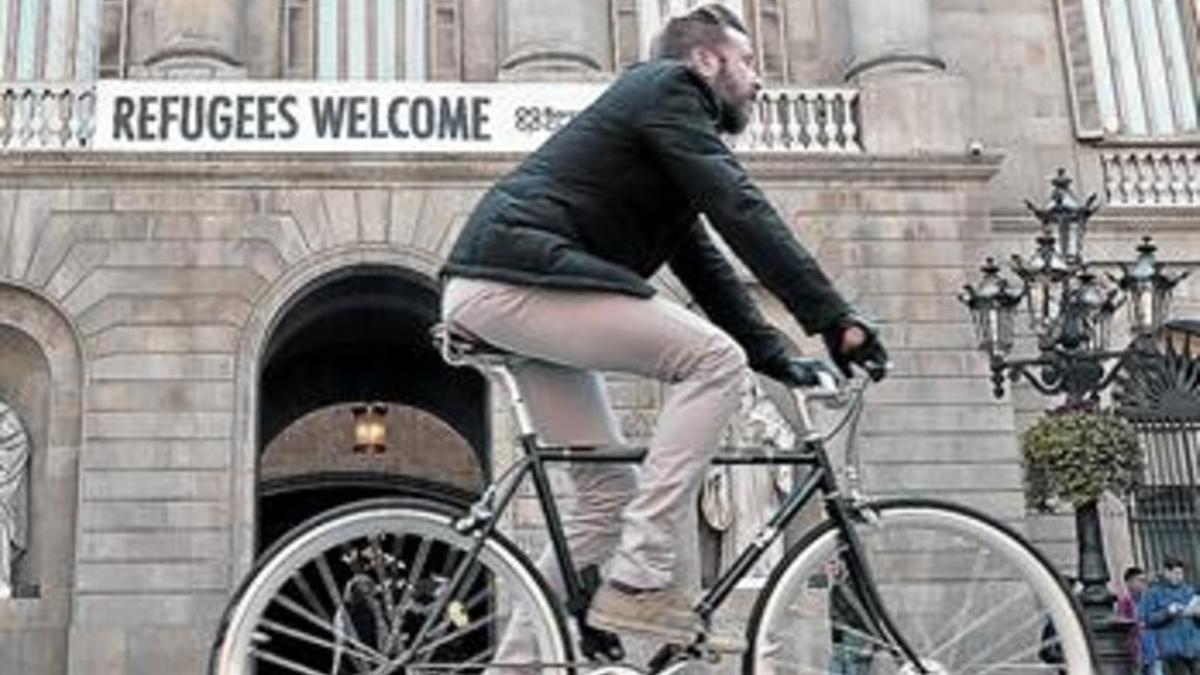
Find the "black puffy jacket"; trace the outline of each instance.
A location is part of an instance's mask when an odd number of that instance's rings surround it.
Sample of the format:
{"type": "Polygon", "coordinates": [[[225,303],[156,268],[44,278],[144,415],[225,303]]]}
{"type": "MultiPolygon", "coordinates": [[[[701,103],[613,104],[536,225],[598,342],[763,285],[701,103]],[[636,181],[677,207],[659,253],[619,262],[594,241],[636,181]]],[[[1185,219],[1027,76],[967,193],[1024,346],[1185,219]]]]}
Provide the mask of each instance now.
{"type": "Polygon", "coordinates": [[[535,286],[619,292],[649,298],[655,291],[646,281],[666,262],[712,321],[738,340],[755,368],[767,370],[787,354],[785,337],[765,322],[728,261],[714,245],[697,216],[702,212],[731,249],[810,333],[823,332],[851,310],[717,134],[718,102],[710,87],[681,61],[661,60],[633,66],[593,103],[485,194],[466,223],[442,271],[443,276],[474,277],[535,286]]]}

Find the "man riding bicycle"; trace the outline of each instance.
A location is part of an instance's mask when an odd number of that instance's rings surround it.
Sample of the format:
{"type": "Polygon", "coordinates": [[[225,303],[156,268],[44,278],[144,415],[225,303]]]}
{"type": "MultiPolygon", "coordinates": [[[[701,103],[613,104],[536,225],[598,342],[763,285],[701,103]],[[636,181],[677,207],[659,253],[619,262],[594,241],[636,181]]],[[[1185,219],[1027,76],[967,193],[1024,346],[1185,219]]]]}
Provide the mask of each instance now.
{"type": "MultiPolygon", "coordinates": [[[[723,429],[735,411],[750,369],[796,386],[787,338],[766,323],[733,269],[709,236],[700,213],[769,291],[778,297],[807,332],[821,335],[834,361],[845,371],[852,363],[882,365],[887,355],[874,330],[857,317],[719,137],[744,130],[760,83],[745,25],[725,7],[713,3],[671,20],[655,40],[650,61],[630,68],[606,92],[487,193],[469,218],[444,267],[443,316],[448,326],[509,350],[534,357],[558,377],[551,416],[564,421],[597,421],[619,439],[598,371],[628,372],[666,382],[670,387],[639,476],[627,465],[577,463],[570,467],[578,501],[566,534],[575,559],[583,565],[608,563],[607,580],[594,597],[587,622],[600,629],[650,634],[663,640],[689,642],[703,631],[675,579],[678,531],[723,429]],[[707,315],[706,319],[658,296],[647,280],[666,263],[707,315]]],[[[551,555],[543,555],[540,567],[559,593],[562,582],[551,555]]],[[[737,642],[710,634],[713,647],[737,642]]]]}

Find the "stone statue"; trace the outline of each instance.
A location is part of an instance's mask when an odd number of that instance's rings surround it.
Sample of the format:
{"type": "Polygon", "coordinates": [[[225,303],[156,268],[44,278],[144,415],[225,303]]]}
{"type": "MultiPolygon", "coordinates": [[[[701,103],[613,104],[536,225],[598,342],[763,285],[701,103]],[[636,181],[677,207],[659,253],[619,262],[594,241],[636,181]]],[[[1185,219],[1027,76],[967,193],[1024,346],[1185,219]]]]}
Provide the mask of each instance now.
{"type": "MultiPolygon", "coordinates": [[[[717,466],[711,467],[704,482],[701,495],[701,512],[706,522],[713,529],[723,533],[721,544],[722,568],[753,540],[758,531],[778,507],[780,496],[791,490],[791,466],[717,466]]],[[[753,385],[746,388],[734,419],[722,440],[723,451],[736,452],[738,448],[768,451],[793,449],[799,433],[798,420],[790,419],[786,402],[780,400],[778,392],[768,391],[768,382],[755,378],[753,385]]],[[[764,577],[782,555],[782,546],[777,542],[758,563],[750,576],[764,577]]]]}
{"type": "Polygon", "coordinates": [[[27,548],[28,516],[26,478],[30,449],[28,437],[21,422],[12,408],[0,400],[0,598],[12,597],[14,592],[16,564],[27,548]]]}

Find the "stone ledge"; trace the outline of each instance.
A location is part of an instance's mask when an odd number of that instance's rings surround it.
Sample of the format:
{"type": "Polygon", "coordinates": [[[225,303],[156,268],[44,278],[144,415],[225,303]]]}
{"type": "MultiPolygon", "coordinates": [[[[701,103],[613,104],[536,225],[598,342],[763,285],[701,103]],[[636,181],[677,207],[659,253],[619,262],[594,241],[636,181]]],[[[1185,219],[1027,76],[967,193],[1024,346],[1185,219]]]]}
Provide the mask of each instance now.
{"type": "MultiPolygon", "coordinates": [[[[90,152],[39,152],[6,157],[0,164],[0,179],[23,188],[42,187],[62,188],[64,181],[100,185],[123,185],[133,181],[149,184],[189,184],[194,186],[287,187],[389,186],[401,183],[489,183],[513,168],[525,155],[509,153],[472,155],[464,160],[451,155],[420,155],[406,154],[361,156],[337,154],[181,153],[124,153],[90,152]]],[[[1002,156],[993,154],[973,157],[964,154],[864,155],[813,155],[742,152],[742,161],[754,177],[763,181],[834,180],[856,183],[870,182],[911,186],[935,183],[985,183],[999,172],[1002,156]]]]}

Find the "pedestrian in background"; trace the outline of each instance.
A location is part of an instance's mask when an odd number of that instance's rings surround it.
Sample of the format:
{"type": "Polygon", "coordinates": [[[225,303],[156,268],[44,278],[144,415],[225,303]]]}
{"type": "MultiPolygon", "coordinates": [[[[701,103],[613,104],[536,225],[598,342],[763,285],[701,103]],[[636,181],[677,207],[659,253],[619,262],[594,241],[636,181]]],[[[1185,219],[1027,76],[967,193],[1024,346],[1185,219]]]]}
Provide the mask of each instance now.
{"type": "Polygon", "coordinates": [[[1158,658],[1157,651],[1152,635],[1146,628],[1144,619],[1138,610],[1138,604],[1148,587],[1148,580],[1144,570],[1136,565],[1126,569],[1123,575],[1124,588],[1118,599],[1117,615],[1128,622],[1130,626],[1125,643],[1127,653],[1138,675],[1163,675],[1161,663],[1158,658]]]}
{"type": "Polygon", "coordinates": [[[1200,627],[1197,623],[1200,606],[1193,586],[1185,581],[1185,563],[1176,557],[1166,557],[1162,578],[1152,584],[1143,595],[1138,607],[1162,664],[1165,675],[1200,675],[1200,627]]]}

